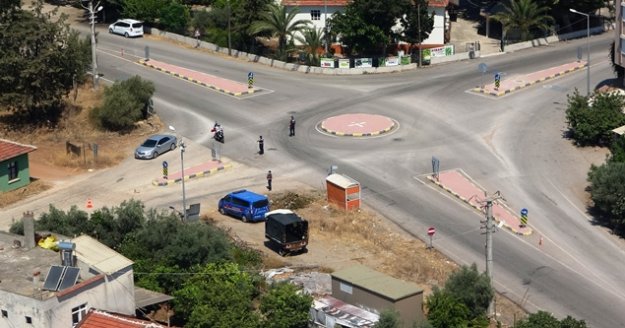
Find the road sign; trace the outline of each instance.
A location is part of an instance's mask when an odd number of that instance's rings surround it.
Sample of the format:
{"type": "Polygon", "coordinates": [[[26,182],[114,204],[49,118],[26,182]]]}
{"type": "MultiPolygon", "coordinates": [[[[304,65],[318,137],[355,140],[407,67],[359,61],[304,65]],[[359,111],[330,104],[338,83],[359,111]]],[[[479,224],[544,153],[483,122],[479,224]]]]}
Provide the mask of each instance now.
{"type": "Polygon", "coordinates": [[[528,219],[527,216],[521,216],[520,221],[520,227],[525,227],[527,224],[528,219]]]}
{"type": "Polygon", "coordinates": [[[500,85],[501,75],[499,72],[495,74],[495,89],[498,89],[500,85]]]}
{"type": "Polygon", "coordinates": [[[248,87],[249,89],[253,88],[254,78],[254,74],[253,72],[249,72],[248,75],[248,87]]]}
{"type": "Polygon", "coordinates": [[[429,227],[431,228],[428,228],[427,232],[429,236],[433,236],[434,235],[436,231],[434,227],[429,227]]]}
{"type": "Polygon", "coordinates": [[[526,208],[522,208],[520,213],[521,213],[522,216],[527,216],[528,214],[528,209],[526,208]]]}
{"type": "Polygon", "coordinates": [[[163,168],[167,168],[168,166],[168,165],[167,161],[163,161],[162,164],[163,168]]]}
{"type": "Polygon", "coordinates": [[[248,79],[253,79],[254,77],[254,73],[253,72],[249,72],[248,75],[248,79]]]}
{"type": "Polygon", "coordinates": [[[483,63],[480,63],[478,66],[478,70],[482,73],[486,73],[488,69],[488,68],[487,64],[483,63]]]}
{"type": "Polygon", "coordinates": [[[439,179],[439,173],[440,163],[439,159],[433,156],[432,159],[432,163],[433,175],[438,181],[439,179]]]}

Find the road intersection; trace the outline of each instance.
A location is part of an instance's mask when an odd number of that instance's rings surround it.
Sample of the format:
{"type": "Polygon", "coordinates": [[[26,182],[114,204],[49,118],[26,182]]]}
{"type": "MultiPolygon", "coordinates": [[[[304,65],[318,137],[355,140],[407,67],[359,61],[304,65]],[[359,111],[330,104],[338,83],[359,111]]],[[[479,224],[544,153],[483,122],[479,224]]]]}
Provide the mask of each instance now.
{"type": "MultiPolygon", "coordinates": [[[[604,160],[603,153],[575,147],[562,137],[567,94],[585,85],[585,75],[573,73],[500,97],[478,97],[466,92],[481,83],[476,60],[429,67],[421,70],[385,75],[346,76],[306,75],[209,55],[190,49],[173,47],[153,40],[128,40],[101,36],[99,45],[113,49],[122,46],[132,53],[140,53],[144,46],[150,46],[152,59],[244,84],[248,72],[255,71],[256,87],[275,91],[245,99],[223,95],[106,53],[100,53],[100,67],[106,77],[114,81],[138,74],[156,84],[155,108],[163,121],[174,126],[185,138],[205,146],[210,146],[210,127],[215,120],[221,123],[228,135],[222,154],[236,164],[230,171],[188,184],[190,202],[223,191],[209,188],[201,181],[232,179],[231,185],[243,186],[263,183],[261,173],[269,168],[284,179],[293,179],[319,187],[331,164],[362,183],[364,202],[418,238],[426,238],[427,227],[436,226],[436,247],[461,265],[476,262],[483,270],[484,238],[478,230],[482,215],[462,202],[443,196],[439,187],[413,178],[431,173],[431,156],[441,159],[441,171],[460,168],[487,191],[502,191],[512,209],[529,208],[533,234],[525,237],[502,229],[494,237],[495,285],[500,292],[531,311],[542,309],[561,316],[570,315],[587,321],[594,327],[624,327],[625,283],[620,275],[625,271],[625,255],[617,240],[602,228],[593,225],[585,214],[583,192],[587,168],[604,160]],[[317,124],[330,117],[354,113],[376,114],[392,118],[401,126],[391,133],[373,138],[341,138],[319,133],[317,124]],[[263,134],[267,153],[261,157],[255,153],[255,139],[263,134]],[[297,137],[288,137],[288,120],[291,114],[297,118],[297,137]],[[240,171],[237,162],[249,167],[240,171]],[[243,175],[233,179],[234,171],[243,175]]],[[[178,190],[163,194],[155,193],[150,181],[159,174],[158,162],[137,162],[129,158],[111,178],[104,173],[95,174],[93,185],[68,190],[82,197],[89,188],[103,197],[125,182],[124,190],[132,190],[133,170],[149,170],[154,174],[133,189],[148,195],[146,205],[164,208],[178,202],[178,190]]],[[[508,76],[528,74],[575,61],[576,42],[482,59],[495,72],[505,72],[508,76]]],[[[597,86],[613,76],[606,60],[593,65],[592,83],[597,86]]],[[[592,37],[592,58],[605,58],[609,37],[592,37]]],[[[204,148],[195,156],[188,154],[184,157],[199,164],[210,151],[204,148]]],[[[18,216],[27,206],[22,204],[8,210],[2,218],[18,216]]],[[[56,202],[51,194],[46,199],[30,202],[43,211],[45,202],[56,202]]],[[[120,198],[133,193],[120,193],[120,198]]],[[[69,205],[67,198],[60,206],[69,205]]],[[[115,198],[106,205],[115,205],[115,198]]]]}

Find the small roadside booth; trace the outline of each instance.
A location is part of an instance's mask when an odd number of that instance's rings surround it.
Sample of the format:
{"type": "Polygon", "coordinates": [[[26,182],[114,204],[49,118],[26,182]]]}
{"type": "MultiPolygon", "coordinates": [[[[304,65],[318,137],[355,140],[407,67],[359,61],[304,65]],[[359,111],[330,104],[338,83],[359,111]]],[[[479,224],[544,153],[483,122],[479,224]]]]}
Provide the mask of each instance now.
{"type": "Polygon", "coordinates": [[[359,182],[348,176],[334,173],[330,175],[326,178],[327,192],[328,202],[336,205],[341,208],[346,210],[359,209],[361,200],[361,187],[359,182]]]}

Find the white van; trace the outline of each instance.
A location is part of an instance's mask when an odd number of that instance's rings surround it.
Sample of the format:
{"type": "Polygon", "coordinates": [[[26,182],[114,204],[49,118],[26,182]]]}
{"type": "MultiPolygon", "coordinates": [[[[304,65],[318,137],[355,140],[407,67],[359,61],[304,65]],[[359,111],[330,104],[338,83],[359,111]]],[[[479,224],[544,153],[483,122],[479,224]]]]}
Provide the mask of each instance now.
{"type": "Polygon", "coordinates": [[[143,28],[143,23],[139,21],[130,19],[120,19],[114,23],[109,26],[109,33],[112,33],[122,35],[127,38],[130,37],[142,37],[144,33],[143,28]]]}

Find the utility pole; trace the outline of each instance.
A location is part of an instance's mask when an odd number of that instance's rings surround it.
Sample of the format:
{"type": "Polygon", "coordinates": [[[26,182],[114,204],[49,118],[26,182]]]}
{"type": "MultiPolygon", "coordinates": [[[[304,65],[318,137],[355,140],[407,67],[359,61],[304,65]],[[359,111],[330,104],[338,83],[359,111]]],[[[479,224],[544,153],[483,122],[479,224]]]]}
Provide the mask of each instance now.
{"type": "Polygon", "coordinates": [[[418,46],[418,52],[419,56],[418,67],[421,67],[422,65],[422,60],[421,41],[422,43],[421,36],[421,19],[420,21],[421,12],[420,7],[421,9],[421,0],[417,0],[418,16],[417,14],[418,24],[418,36],[417,36],[419,41],[418,46]]]}
{"type": "Polygon", "coordinates": [[[324,20],[324,36],[326,40],[325,41],[325,54],[327,57],[328,52],[329,34],[328,36],[327,25],[327,0],[324,0],[324,9],[325,13],[324,20]]]}
{"type": "Polygon", "coordinates": [[[89,1],[89,6],[85,7],[81,1],[81,6],[85,9],[89,11],[90,16],[91,32],[91,40],[92,62],[92,66],[93,86],[96,91],[98,88],[98,81],[99,77],[97,71],[96,45],[95,30],[95,14],[103,9],[103,7],[99,5],[99,1],[95,6],[96,9],[94,11],[93,1],[89,1]]]}
{"type": "MultiPolygon", "coordinates": [[[[486,234],[486,273],[489,278],[491,286],[494,288],[493,271],[493,246],[492,235],[496,230],[492,214],[492,208],[493,202],[500,199],[506,201],[498,190],[494,195],[488,196],[486,198],[483,202],[485,208],[486,220],[480,222],[485,225],[481,227],[485,231],[481,234],[486,234]]],[[[491,318],[495,318],[495,313],[494,296],[489,305],[487,312],[487,316],[491,318]]]]}
{"type": "Polygon", "coordinates": [[[227,22],[228,26],[228,55],[231,56],[231,9],[230,0],[227,0],[228,10],[228,20],[227,22]]]}

